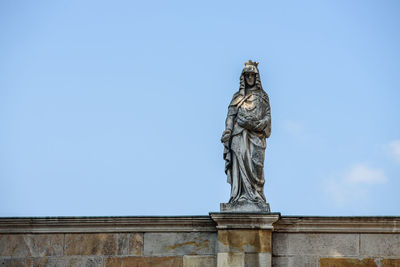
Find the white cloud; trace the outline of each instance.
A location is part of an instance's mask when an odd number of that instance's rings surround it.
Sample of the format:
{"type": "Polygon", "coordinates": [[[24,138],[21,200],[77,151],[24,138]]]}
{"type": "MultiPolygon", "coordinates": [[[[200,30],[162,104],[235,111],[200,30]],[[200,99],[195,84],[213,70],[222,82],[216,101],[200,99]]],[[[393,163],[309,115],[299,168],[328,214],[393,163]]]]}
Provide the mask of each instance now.
{"type": "Polygon", "coordinates": [[[328,196],[338,205],[359,204],[368,199],[372,189],[375,188],[371,185],[383,184],[387,182],[387,178],[384,174],[383,170],[370,167],[365,164],[355,164],[342,174],[334,175],[324,181],[324,189],[328,196]]]}
{"type": "Polygon", "coordinates": [[[389,147],[391,154],[395,160],[399,163],[400,163],[400,140],[395,140],[390,143],[389,142],[389,147]]]}
{"type": "Polygon", "coordinates": [[[384,183],[386,182],[386,178],[383,171],[379,169],[375,169],[371,168],[366,165],[362,164],[357,164],[352,167],[344,176],[344,180],[349,183],[370,184],[379,184],[384,183]]]}

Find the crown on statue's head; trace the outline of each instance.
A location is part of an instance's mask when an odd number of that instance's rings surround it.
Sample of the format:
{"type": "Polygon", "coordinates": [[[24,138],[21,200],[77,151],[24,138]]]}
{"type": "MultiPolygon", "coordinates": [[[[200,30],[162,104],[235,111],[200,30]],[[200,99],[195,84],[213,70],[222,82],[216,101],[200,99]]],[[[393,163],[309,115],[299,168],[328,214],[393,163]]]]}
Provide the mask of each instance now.
{"type": "Polygon", "coordinates": [[[246,67],[249,66],[255,66],[257,69],[258,67],[259,62],[253,62],[252,60],[248,60],[250,61],[244,63],[244,64],[246,67]]]}
{"type": "Polygon", "coordinates": [[[244,63],[245,65],[244,69],[243,69],[242,73],[258,73],[258,62],[253,62],[252,60],[248,60],[250,61],[244,63]]]}

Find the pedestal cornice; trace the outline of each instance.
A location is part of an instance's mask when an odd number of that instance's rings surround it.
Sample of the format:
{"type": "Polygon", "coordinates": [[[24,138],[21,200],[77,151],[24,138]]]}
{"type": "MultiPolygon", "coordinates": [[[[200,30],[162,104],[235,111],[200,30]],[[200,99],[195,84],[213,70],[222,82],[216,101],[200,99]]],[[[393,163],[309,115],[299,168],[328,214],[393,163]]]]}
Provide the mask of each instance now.
{"type": "Polygon", "coordinates": [[[280,219],[280,213],[234,213],[230,212],[228,213],[210,213],[211,218],[216,222],[217,226],[216,226],[218,230],[227,229],[265,229],[272,230],[274,229],[273,224],[280,219]]]}

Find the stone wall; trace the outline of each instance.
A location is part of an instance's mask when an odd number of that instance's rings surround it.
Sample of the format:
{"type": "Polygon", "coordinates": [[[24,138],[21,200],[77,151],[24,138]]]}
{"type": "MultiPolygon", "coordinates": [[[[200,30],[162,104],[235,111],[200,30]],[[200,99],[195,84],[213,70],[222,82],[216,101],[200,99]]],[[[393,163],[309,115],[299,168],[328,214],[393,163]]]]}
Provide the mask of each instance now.
{"type": "Polygon", "coordinates": [[[287,216],[243,214],[239,216],[215,213],[209,216],[161,217],[100,217],[74,218],[70,217],[48,218],[0,218],[0,266],[116,266],[120,267],[133,266],[270,266],[318,266],[322,267],[371,266],[383,267],[392,266],[400,266],[400,217],[291,217],[287,216]]]}
{"type": "Polygon", "coordinates": [[[273,238],[274,242],[273,247],[274,262],[273,266],[325,266],[323,267],[334,266],[400,266],[400,235],[386,234],[365,234],[305,233],[276,233],[273,238]],[[392,264],[397,263],[397,265],[392,264]]]}
{"type": "Polygon", "coordinates": [[[154,266],[216,266],[216,232],[215,223],[207,216],[200,216],[196,217],[134,217],[50,218],[0,218],[0,266],[91,266],[95,267],[154,266]]]}
{"type": "Polygon", "coordinates": [[[125,266],[169,266],[193,266],[188,264],[194,260],[198,262],[205,262],[211,266],[215,264],[215,255],[216,233],[194,232],[187,233],[110,233],[34,234],[5,234],[0,236],[0,266],[107,266],[114,267],[125,266]]]}
{"type": "Polygon", "coordinates": [[[304,267],[309,266],[332,267],[360,266],[373,267],[386,267],[393,266],[400,267],[400,226],[398,217],[283,217],[276,223],[273,235],[273,266],[289,266],[304,267]]]}

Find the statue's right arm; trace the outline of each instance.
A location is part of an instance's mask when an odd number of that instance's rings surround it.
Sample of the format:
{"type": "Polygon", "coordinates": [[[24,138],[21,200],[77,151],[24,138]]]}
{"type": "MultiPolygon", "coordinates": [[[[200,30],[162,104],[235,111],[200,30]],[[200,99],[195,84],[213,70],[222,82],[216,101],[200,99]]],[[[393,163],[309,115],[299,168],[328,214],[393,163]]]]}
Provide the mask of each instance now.
{"type": "Polygon", "coordinates": [[[231,105],[228,109],[228,114],[225,123],[225,130],[222,135],[221,140],[223,143],[229,140],[230,139],[234,124],[234,119],[236,115],[236,113],[233,106],[232,108],[231,105]]]}
{"type": "Polygon", "coordinates": [[[225,130],[233,131],[231,130],[233,130],[234,122],[234,116],[231,115],[231,116],[228,115],[225,122],[225,130]]]}

